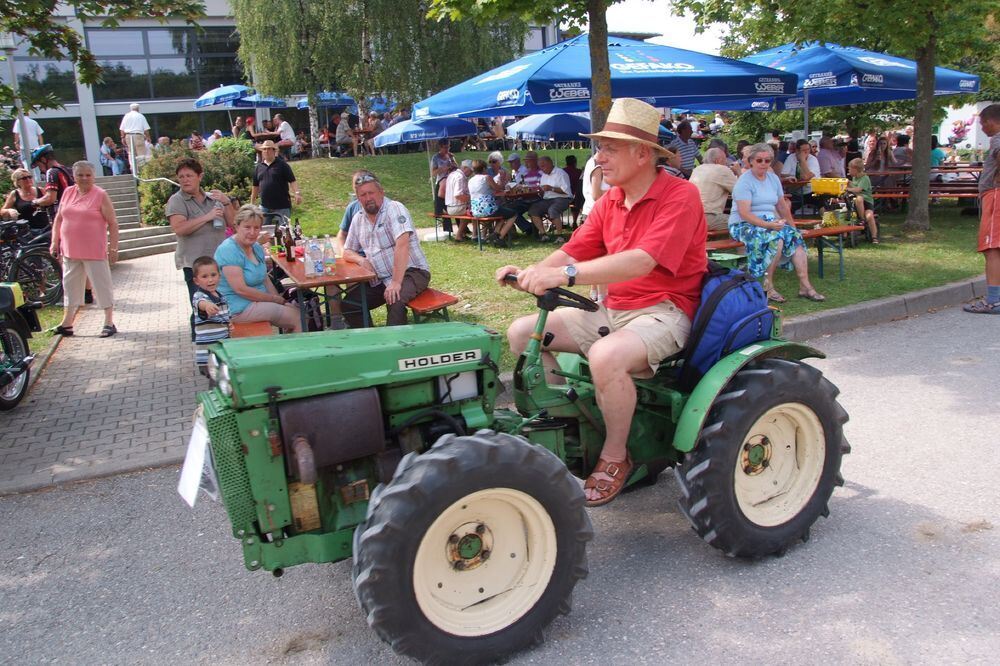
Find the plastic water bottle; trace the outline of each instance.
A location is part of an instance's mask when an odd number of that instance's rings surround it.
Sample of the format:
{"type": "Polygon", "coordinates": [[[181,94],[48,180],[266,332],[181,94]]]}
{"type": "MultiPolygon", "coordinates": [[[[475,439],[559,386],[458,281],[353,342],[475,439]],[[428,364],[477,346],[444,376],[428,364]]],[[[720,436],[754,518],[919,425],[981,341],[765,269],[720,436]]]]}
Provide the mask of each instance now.
{"type": "Polygon", "coordinates": [[[309,238],[306,242],[304,267],[306,276],[313,276],[322,275],[324,267],[322,246],[320,242],[317,238],[309,238]]]}
{"type": "Polygon", "coordinates": [[[323,252],[323,261],[324,273],[327,275],[333,275],[336,271],[336,256],[334,244],[329,234],[327,234],[324,239],[323,252]]]}

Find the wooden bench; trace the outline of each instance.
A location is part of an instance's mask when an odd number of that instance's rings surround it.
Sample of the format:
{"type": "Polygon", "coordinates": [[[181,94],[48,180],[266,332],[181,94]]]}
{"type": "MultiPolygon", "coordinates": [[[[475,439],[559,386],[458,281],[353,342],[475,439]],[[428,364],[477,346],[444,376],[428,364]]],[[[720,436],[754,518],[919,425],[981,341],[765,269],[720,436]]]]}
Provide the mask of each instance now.
{"type": "Polygon", "coordinates": [[[271,336],[274,332],[270,322],[264,321],[260,322],[231,323],[231,338],[238,338],[264,336],[271,336]]]}
{"type": "MultiPolygon", "coordinates": [[[[816,239],[818,254],[818,274],[819,278],[824,278],[824,249],[829,249],[837,253],[839,258],[839,280],[845,280],[845,273],[843,251],[843,240],[845,236],[854,232],[863,231],[864,227],[860,225],[837,225],[839,226],[802,229],[802,235],[804,239],[816,239]],[[836,238],[835,244],[831,239],[836,238]]],[[[710,251],[717,251],[741,248],[744,244],[734,239],[723,239],[706,242],[706,249],[710,251]]]]}
{"type": "Polygon", "coordinates": [[[450,215],[446,213],[439,215],[432,213],[427,214],[435,219],[435,240],[438,240],[437,227],[445,218],[453,220],[464,220],[476,223],[477,227],[477,242],[479,251],[483,251],[483,242],[484,228],[488,227],[490,233],[492,232],[495,223],[503,221],[503,217],[499,216],[477,217],[469,215],[450,215]]]}
{"type": "Polygon", "coordinates": [[[407,304],[413,314],[414,322],[418,324],[431,320],[450,321],[447,308],[458,303],[459,297],[428,287],[407,304]]]}

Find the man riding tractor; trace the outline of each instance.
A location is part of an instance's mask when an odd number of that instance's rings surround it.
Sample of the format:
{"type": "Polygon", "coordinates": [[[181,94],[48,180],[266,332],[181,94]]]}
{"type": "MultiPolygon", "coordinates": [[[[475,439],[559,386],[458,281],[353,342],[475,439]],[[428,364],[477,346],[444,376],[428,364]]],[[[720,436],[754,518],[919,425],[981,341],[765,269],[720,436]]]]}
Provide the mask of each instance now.
{"type": "MultiPolygon", "coordinates": [[[[655,108],[636,99],[616,99],[603,131],[585,136],[599,140],[595,162],[602,168],[605,181],[614,187],[596,203],[587,221],[564,246],[539,263],[528,267],[504,266],[496,272],[497,281],[508,285],[507,275],[517,274],[517,287],[540,296],[551,287],[609,284],[608,296],[596,312],[565,308],[550,313],[545,331],[552,336],[543,357],[548,374],[557,367],[552,351],[579,353],[587,356],[596,391],[597,401],[606,422],[606,436],[600,459],[584,486],[589,507],[609,503],[621,492],[634,467],[625,449],[637,398],[633,378],[651,378],[662,360],[682,349],[688,337],[706,270],[706,222],[698,188],[657,168],[657,156],[667,152],[656,142],[660,115],[655,108]]],[[[523,352],[534,329],[537,314],[517,319],[507,332],[513,354],[523,352]]]]}

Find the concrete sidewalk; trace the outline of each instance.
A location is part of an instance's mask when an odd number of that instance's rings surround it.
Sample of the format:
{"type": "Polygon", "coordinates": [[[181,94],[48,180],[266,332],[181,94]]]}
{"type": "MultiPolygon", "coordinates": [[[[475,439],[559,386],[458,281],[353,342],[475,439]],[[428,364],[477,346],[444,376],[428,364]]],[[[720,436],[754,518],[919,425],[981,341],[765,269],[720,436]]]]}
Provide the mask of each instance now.
{"type": "MultiPolygon", "coordinates": [[[[108,339],[97,338],[102,324],[102,313],[91,305],[81,312],[76,324],[76,336],[64,338],[25,401],[12,412],[0,413],[0,495],[22,492],[77,480],[178,463],[183,458],[197,391],[207,387],[207,381],[194,370],[192,345],[189,338],[187,294],[181,273],[174,268],[172,253],[124,262],[113,267],[118,335],[108,339]]],[[[955,304],[982,294],[984,282],[982,278],[795,318],[785,323],[785,337],[800,340],[914,315],[955,304]]]]}
{"type": "Polygon", "coordinates": [[[175,463],[183,457],[197,390],[208,385],[195,371],[188,324],[187,292],[181,273],[174,268],[173,254],[162,254],[117,264],[112,269],[116,302],[115,319],[119,334],[106,340],[97,337],[103,322],[102,312],[89,305],[78,316],[73,337],[64,338],[25,400],[11,412],[0,413],[0,495],[151,466],[175,463]]]}

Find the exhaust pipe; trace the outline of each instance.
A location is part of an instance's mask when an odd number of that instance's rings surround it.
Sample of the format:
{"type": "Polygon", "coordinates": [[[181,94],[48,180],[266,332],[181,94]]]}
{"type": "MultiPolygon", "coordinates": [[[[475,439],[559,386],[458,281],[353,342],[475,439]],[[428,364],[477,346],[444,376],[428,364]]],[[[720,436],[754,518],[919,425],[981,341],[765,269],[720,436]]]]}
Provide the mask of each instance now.
{"type": "Polygon", "coordinates": [[[34,355],[29,355],[14,364],[0,374],[0,388],[4,387],[16,380],[16,378],[29,368],[34,359],[34,355]]]}

